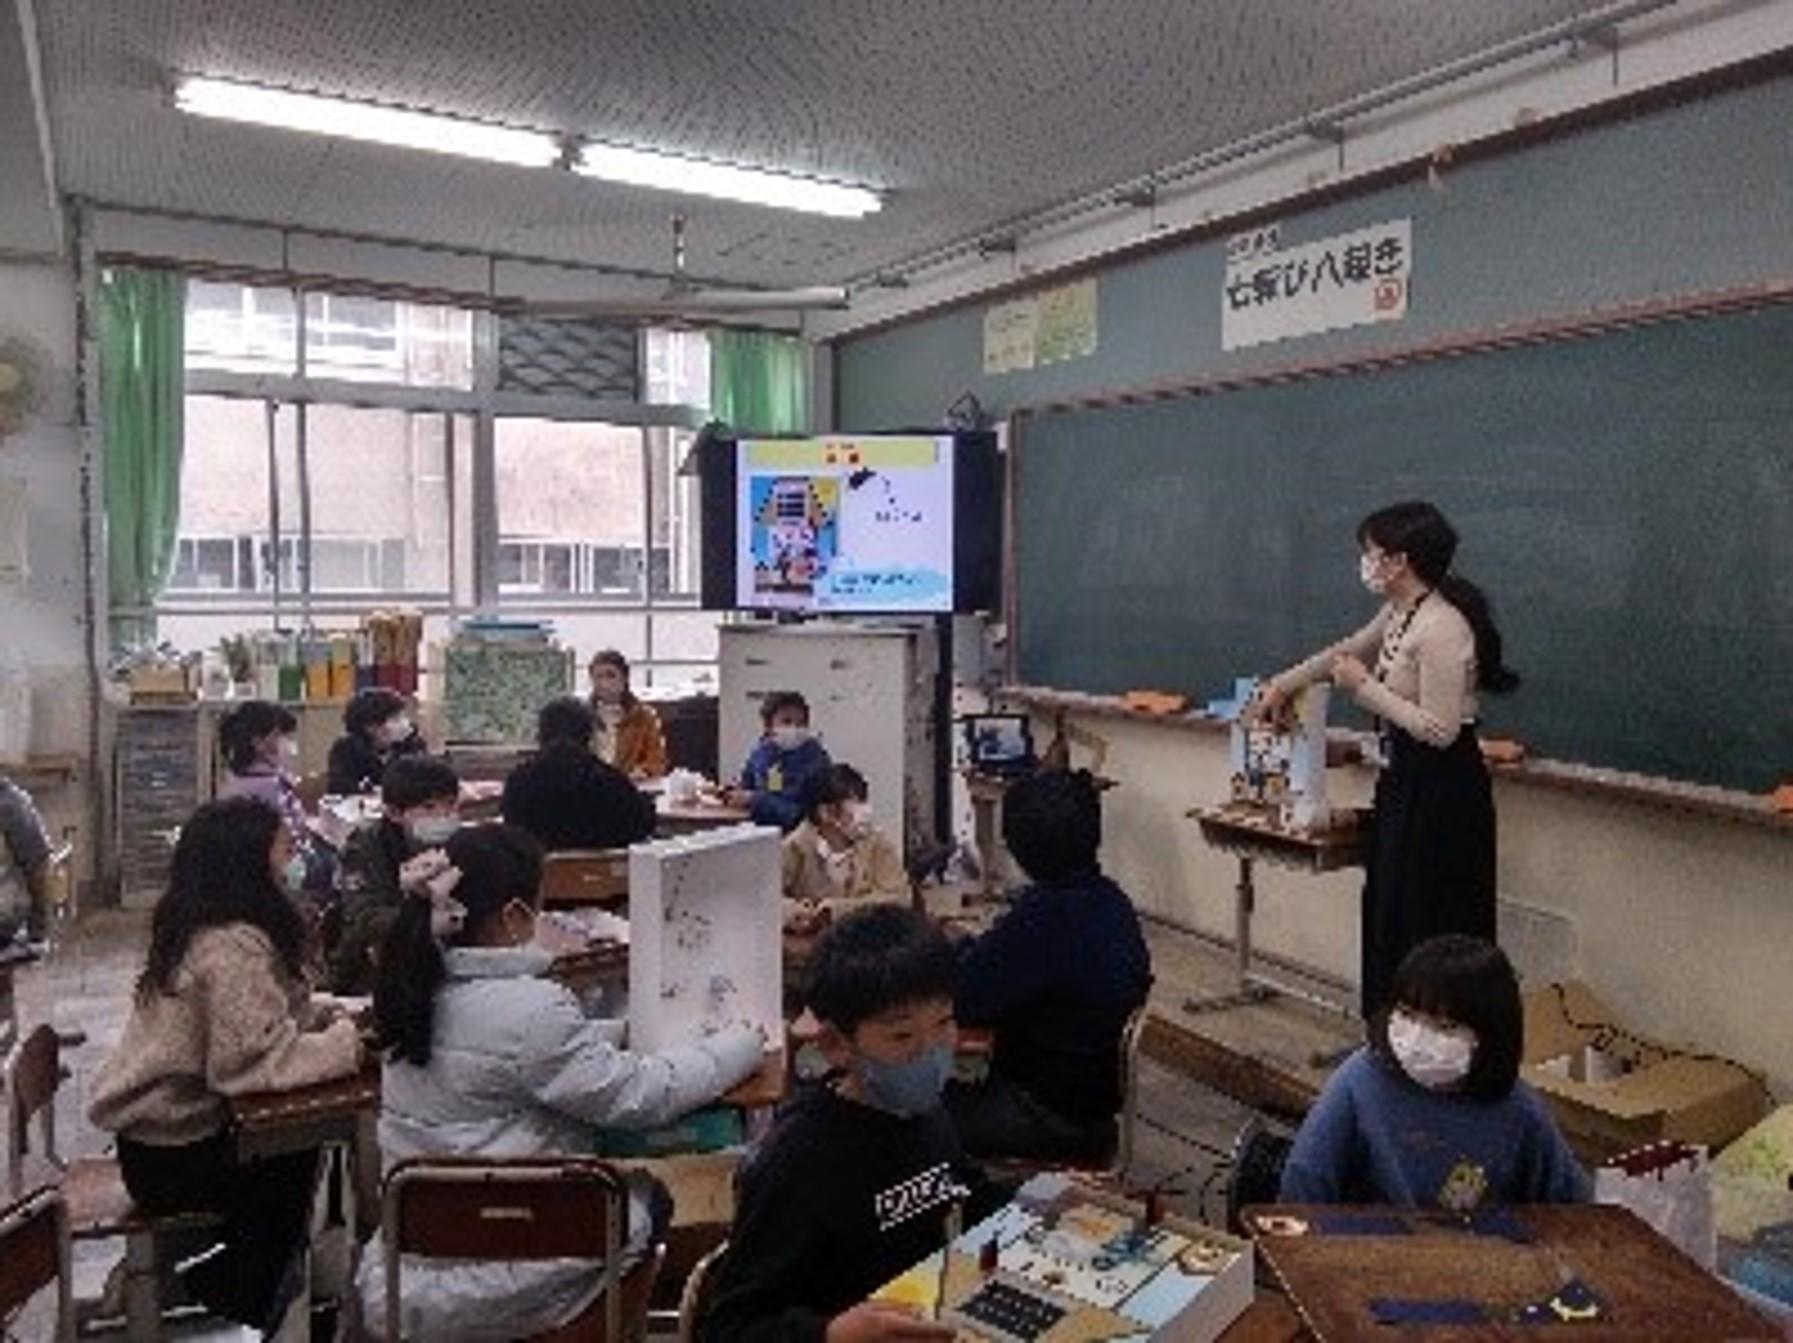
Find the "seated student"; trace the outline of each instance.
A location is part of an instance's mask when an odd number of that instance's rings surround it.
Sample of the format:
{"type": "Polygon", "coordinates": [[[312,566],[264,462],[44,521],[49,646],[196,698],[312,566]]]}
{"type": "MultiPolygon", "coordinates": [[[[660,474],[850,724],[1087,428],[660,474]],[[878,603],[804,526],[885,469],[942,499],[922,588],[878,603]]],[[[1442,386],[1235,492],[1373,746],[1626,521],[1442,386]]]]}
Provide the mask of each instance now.
{"type": "Polygon", "coordinates": [[[0,947],[12,941],[22,929],[31,940],[42,940],[48,924],[48,894],[46,880],[52,848],[43,822],[28,792],[0,775],[0,947]]]}
{"type": "Polygon", "coordinates": [[[1152,980],[1150,958],[1132,901],[1100,868],[1101,816],[1099,795],[1087,772],[1040,772],[1016,781],[1003,800],[1003,834],[1011,854],[1032,882],[990,931],[961,947],[956,1007],[961,1024],[994,1027],[996,1044],[989,1078],[983,1084],[951,1086],[946,1097],[962,1141],[971,1154],[1098,1162],[1110,1156],[1117,1138],[1120,1042],[1127,1020],[1146,1000],[1152,980]]]}
{"type": "Polygon", "coordinates": [[[907,874],[895,845],[873,826],[865,777],[850,765],[836,763],[811,774],[804,789],[804,821],[783,840],[783,884],[787,927],[811,927],[863,904],[882,902],[908,903],[911,895],[907,874]]]}
{"type": "Polygon", "coordinates": [[[344,796],[374,792],[381,786],[386,768],[393,760],[427,752],[427,747],[410,717],[408,700],[396,692],[385,688],[368,688],[356,692],[344,709],[345,734],[332,745],[328,758],[326,792],[344,796]]]}
{"type": "Polygon", "coordinates": [[[1328,1082],[1297,1135],[1282,1176],[1280,1199],[1296,1203],[1378,1203],[1466,1212],[1485,1204],[1586,1201],[1590,1182],[1564,1141],[1544,1102],[1518,1078],[1524,1020],[1514,968],[1497,946],[1479,939],[1450,934],[1423,942],[1404,957],[1394,976],[1389,1010],[1369,1025],[1370,1044],[1347,1059],[1328,1082]]]}
{"type": "Polygon", "coordinates": [[[526,830],[548,851],[621,848],[652,836],[656,823],[655,805],[622,772],[598,759],[591,750],[595,719],[589,706],[578,698],[566,697],[551,701],[538,712],[538,752],[515,768],[504,782],[501,811],[505,820],[526,830]]]}
{"type": "Polygon", "coordinates": [[[744,764],[740,784],[729,791],[730,802],[748,808],[755,823],[774,825],[789,833],[803,818],[803,787],[810,776],[831,763],[828,753],[812,735],[809,725],[809,708],[802,694],[783,690],[766,696],[760,709],[765,734],[744,764]]]}
{"type": "MultiPolygon", "coordinates": [[[[601,1128],[644,1129],[662,1125],[714,1100],[761,1066],[765,1041],[759,1029],[736,1025],[660,1054],[632,1054],[615,1046],[618,1023],[587,1019],[574,992],[546,977],[550,956],[534,946],[542,857],[533,840],[512,825],[465,828],[449,841],[441,870],[421,892],[407,896],[381,950],[373,1003],[379,1037],[386,1048],[378,1144],[388,1165],[410,1157],[444,1155],[504,1157],[596,1152],[601,1128]]],[[[512,1339],[552,1330],[576,1317],[596,1296],[601,1276],[592,1264],[559,1262],[406,1267],[402,1280],[405,1338],[512,1339]]],[[[637,1258],[666,1226],[670,1200],[656,1182],[631,1179],[625,1254],[637,1258]]],[[[384,1317],[384,1256],[377,1237],[364,1254],[359,1285],[367,1320],[377,1328],[384,1317]]]]}
{"type": "Polygon", "coordinates": [[[299,1087],[353,1074],[362,1064],[361,1042],[353,1020],[313,1005],[301,969],[303,928],[288,891],[296,889],[297,869],[287,833],[275,811],[248,798],[202,805],[182,828],[173,856],[169,884],[153,915],[147,959],[120,1044],[94,1076],[90,1116],[95,1126],[115,1133],[124,1183],[137,1205],[156,1215],[201,1209],[223,1213],[222,1247],[182,1273],[188,1292],[219,1315],[266,1330],[272,1329],[298,1281],[297,1270],[316,1173],[315,1151],[238,1164],[227,1122],[226,1100],[247,1093],[299,1087]]]}
{"type": "Polygon", "coordinates": [[[335,871],[329,851],[315,840],[291,770],[298,757],[296,718],[285,708],[269,701],[249,700],[236,705],[222,717],[218,730],[219,747],[229,774],[218,790],[218,798],[251,797],[274,809],[281,817],[293,847],[306,864],[306,891],[328,891],[335,871]]]}
{"type": "Polygon", "coordinates": [[[1001,1199],[968,1164],[939,1098],[953,1062],[953,951],[935,924],[904,906],[876,906],[849,913],[823,933],[813,954],[806,1000],[822,1026],[819,1044],[834,1071],[827,1080],[798,1094],[741,1171],[729,1249],[712,1275],[698,1334],[703,1343],[770,1343],[775,1340],[911,1340],[951,1343],[952,1329],[918,1320],[894,1307],[866,1303],[867,1295],[941,1246],[948,1210],[963,1202],[965,1226],[993,1210],[1001,1199]]]}
{"type": "Polygon", "coordinates": [[[419,856],[442,847],[459,829],[460,780],[451,766],[435,757],[413,755],[392,762],[381,788],[382,816],[378,822],[357,827],[343,847],[338,882],[341,898],[341,932],[330,958],[330,989],[342,995],[364,995],[371,990],[373,955],[397,911],[405,889],[421,881],[425,864],[413,863],[419,856]]]}
{"type": "Polygon", "coordinates": [[[662,778],[669,770],[669,759],[660,719],[654,709],[637,698],[630,688],[630,667],[626,658],[617,650],[602,650],[590,662],[591,706],[598,722],[594,749],[599,758],[633,779],[662,778]]]}

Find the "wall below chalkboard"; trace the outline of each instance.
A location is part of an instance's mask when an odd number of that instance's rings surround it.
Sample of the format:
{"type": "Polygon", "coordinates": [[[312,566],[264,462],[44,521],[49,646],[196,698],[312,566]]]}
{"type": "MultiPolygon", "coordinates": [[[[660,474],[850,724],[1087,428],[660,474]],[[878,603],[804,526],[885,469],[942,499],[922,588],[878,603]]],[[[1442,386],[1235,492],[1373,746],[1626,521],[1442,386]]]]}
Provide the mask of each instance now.
{"type": "Polygon", "coordinates": [[[1177,394],[1022,411],[1014,419],[1011,613],[1016,680],[1104,694],[1149,686],[1186,691],[1197,703],[1226,691],[1235,675],[1274,670],[1368,618],[1374,608],[1357,583],[1354,527],[1367,511],[1398,498],[1428,497],[1446,510],[1465,537],[1458,567],[1489,590],[1525,684],[1516,696],[1483,704],[1490,731],[1523,739],[1536,754],[1762,792],[1793,771],[1793,305],[1781,294],[1754,307],[1688,311],[1558,339],[1498,340],[1177,394]]]}

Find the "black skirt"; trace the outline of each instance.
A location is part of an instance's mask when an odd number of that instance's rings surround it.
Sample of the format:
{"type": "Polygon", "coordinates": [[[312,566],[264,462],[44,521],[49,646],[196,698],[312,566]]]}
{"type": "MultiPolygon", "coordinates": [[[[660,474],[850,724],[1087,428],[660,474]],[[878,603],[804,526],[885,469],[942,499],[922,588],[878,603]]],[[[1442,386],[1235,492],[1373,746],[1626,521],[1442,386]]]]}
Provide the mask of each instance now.
{"type": "Polygon", "coordinates": [[[1436,935],[1461,934],[1493,941],[1496,936],[1496,839],[1491,787],[1474,728],[1465,727],[1451,745],[1440,750],[1392,728],[1385,734],[1387,760],[1376,785],[1374,828],[1366,856],[1367,874],[1362,905],[1361,1007],[1366,1020],[1385,1005],[1397,966],[1411,948],[1436,935]]]}

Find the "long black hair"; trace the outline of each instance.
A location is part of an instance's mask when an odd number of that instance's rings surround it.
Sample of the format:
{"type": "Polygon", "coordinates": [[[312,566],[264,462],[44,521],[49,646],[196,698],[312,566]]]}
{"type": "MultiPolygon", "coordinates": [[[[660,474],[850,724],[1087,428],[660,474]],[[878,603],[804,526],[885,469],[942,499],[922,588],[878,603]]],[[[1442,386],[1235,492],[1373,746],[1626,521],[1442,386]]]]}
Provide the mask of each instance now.
{"type": "MultiPolygon", "coordinates": [[[[604,649],[594,655],[588,667],[588,673],[594,673],[599,666],[610,666],[619,672],[623,680],[623,691],[619,702],[626,711],[631,711],[640,703],[632,689],[630,663],[623,653],[615,649],[604,649]]],[[[591,698],[596,702],[595,687],[591,698]]]]}
{"type": "Polygon", "coordinates": [[[272,733],[291,734],[297,729],[297,721],[293,714],[282,706],[265,700],[249,700],[239,704],[225,714],[219,724],[218,737],[220,750],[233,773],[242,774],[259,760],[259,741],[272,733]]]}
{"type": "MultiPolygon", "coordinates": [[[[406,895],[379,949],[373,994],[374,1018],[381,1043],[393,1060],[427,1067],[430,1059],[436,996],[447,976],[442,944],[431,930],[431,902],[425,897],[406,895]]],[[[543,852],[530,834],[513,825],[484,825],[462,828],[445,846],[449,861],[462,875],[451,896],[466,909],[465,922],[446,945],[476,945],[492,920],[512,901],[521,900],[533,908],[538,906],[543,852]]]]}
{"type": "Polygon", "coordinates": [[[147,962],[136,986],[140,1000],[172,991],[174,978],[192,939],[206,928],[243,922],[267,935],[286,971],[296,979],[303,976],[304,926],[299,911],[277,883],[270,864],[271,848],[284,823],[278,813],[256,798],[237,798],[201,805],[183,826],[173,854],[169,884],[153,912],[147,962]]]}
{"type": "Polygon", "coordinates": [[[345,730],[349,735],[371,741],[374,729],[407,709],[408,703],[404,696],[387,687],[368,687],[357,691],[344,708],[343,719],[345,730]]]}
{"type": "Polygon", "coordinates": [[[1414,573],[1462,614],[1474,635],[1478,688],[1493,693],[1509,693],[1520,685],[1520,675],[1504,663],[1502,638],[1486,595],[1476,585],[1450,570],[1460,537],[1438,508],[1425,501],[1404,501],[1381,509],[1365,517],[1356,530],[1360,546],[1372,541],[1383,553],[1404,555],[1414,573]]]}
{"type": "Polygon", "coordinates": [[[836,762],[830,766],[812,773],[805,781],[801,791],[801,802],[804,816],[813,823],[817,820],[823,808],[851,801],[865,802],[869,796],[869,786],[862,773],[850,764],[836,762]]]}
{"type": "Polygon", "coordinates": [[[1388,1040],[1388,1014],[1399,1007],[1464,1026],[1475,1033],[1477,1042],[1470,1069],[1458,1093],[1486,1103],[1504,1099],[1514,1089],[1523,1053],[1523,1009],[1516,972],[1501,948],[1490,942],[1461,935],[1443,935],[1418,944],[1404,957],[1394,976],[1386,1010],[1374,1018],[1368,1031],[1372,1050],[1398,1067],[1388,1040]]]}

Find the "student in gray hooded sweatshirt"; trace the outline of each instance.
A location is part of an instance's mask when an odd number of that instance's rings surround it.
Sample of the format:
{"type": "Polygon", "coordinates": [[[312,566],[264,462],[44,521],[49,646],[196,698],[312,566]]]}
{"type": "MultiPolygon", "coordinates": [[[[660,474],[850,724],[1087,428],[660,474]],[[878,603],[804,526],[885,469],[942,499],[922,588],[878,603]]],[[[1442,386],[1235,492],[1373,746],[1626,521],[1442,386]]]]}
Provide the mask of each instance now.
{"type": "MultiPolygon", "coordinates": [[[[380,950],[374,994],[375,1019],[385,1054],[378,1139],[387,1168],[408,1157],[449,1155],[498,1157],[597,1152],[600,1130],[656,1128],[714,1100],[759,1068],[765,1043],[760,1030],[740,1025],[660,1054],[635,1054],[618,1047],[620,1023],[588,1019],[573,992],[546,976],[551,957],[533,944],[540,889],[541,850],[526,833],[510,825],[463,828],[447,843],[440,871],[415,894],[407,894],[380,950]]],[[[404,1335],[411,1338],[508,1339],[546,1332],[572,1320],[596,1298],[601,1270],[588,1262],[406,1265],[402,1279],[404,1335]]],[[[631,1185],[624,1256],[640,1257],[669,1217],[663,1190],[645,1180],[631,1185]]],[[[366,1319],[384,1320],[384,1255],[378,1236],[364,1254],[359,1283],[366,1319]]]]}

